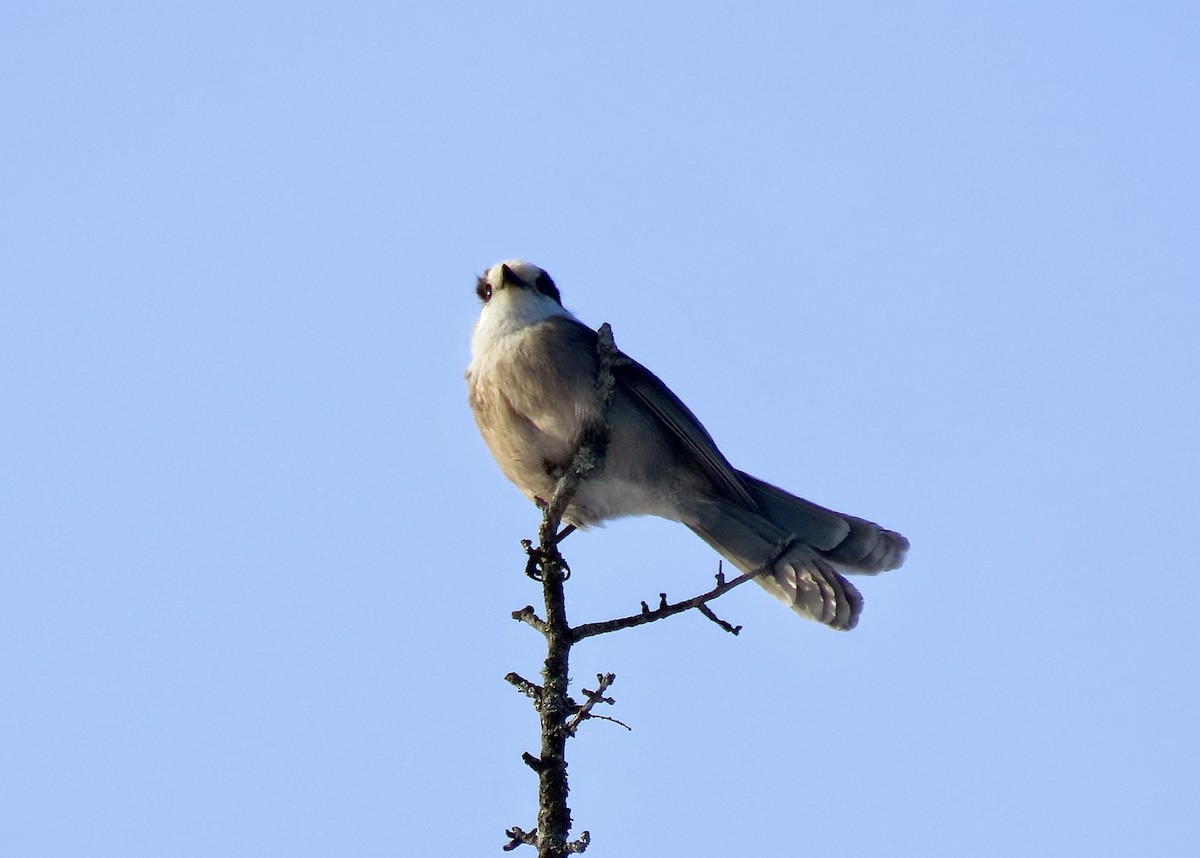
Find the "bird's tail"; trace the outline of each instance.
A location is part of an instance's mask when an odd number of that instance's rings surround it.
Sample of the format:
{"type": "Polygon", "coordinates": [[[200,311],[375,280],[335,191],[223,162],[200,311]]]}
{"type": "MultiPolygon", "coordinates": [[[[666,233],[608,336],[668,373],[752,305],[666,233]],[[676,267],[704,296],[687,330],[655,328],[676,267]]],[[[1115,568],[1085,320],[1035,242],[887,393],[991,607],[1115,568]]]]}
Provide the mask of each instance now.
{"type": "Polygon", "coordinates": [[[910,542],[902,535],[869,521],[825,508],[789,493],[743,472],[739,473],[759,508],[760,513],[778,527],[795,536],[815,549],[821,557],[841,571],[853,574],[874,574],[895,569],[903,564],[910,542]]]}
{"type": "Polygon", "coordinates": [[[864,601],[856,588],[840,575],[838,570],[871,574],[900,566],[909,545],[904,537],[865,520],[837,513],[789,494],[749,476],[743,475],[759,509],[751,510],[732,500],[715,500],[703,506],[687,525],[744,574],[761,571],[754,580],[800,615],[841,631],[855,627],[864,601]]]}

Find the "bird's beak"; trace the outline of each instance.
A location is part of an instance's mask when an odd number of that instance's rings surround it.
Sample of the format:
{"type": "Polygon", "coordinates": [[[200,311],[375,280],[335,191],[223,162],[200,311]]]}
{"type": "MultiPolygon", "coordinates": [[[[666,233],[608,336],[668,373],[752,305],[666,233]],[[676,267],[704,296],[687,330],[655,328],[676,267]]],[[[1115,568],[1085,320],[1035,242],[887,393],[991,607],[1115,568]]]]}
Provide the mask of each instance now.
{"type": "Polygon", "coordinates": [[[523,285],[510,268],[505,264],[501,264],[501,274],[500,283],[501,287],[511,285],[518,286],[523,285]]]}

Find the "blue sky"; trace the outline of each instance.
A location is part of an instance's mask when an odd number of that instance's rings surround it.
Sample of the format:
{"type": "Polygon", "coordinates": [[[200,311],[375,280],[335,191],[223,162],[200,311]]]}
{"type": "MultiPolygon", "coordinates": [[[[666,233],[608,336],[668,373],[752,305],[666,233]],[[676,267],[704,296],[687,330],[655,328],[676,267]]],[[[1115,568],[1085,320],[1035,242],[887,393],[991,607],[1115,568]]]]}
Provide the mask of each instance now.
{"type": "MultiPolygon", "coordinates": [[[[0,630],[0,844],[16,856],[498,855],[506,826],[533,826],[535,785],[519,754],[537,747],[534,712],[501,678],[537,672],[542,641],[508,614],[537,598],[517,546],[539,517],[490,462],[464,401],[475,275],[499,259],[523,256],[551,270],[570,308],[657,372],[692,406],[736,465],[816,501],[886,523],[914,542],[904,569],[860,582],[867,602],[859,629],[843,635],[803,622],[751,587],[722,599],[718,612],[746,629],[733,639],[697,615],[586,642],[575,651],[575,679],[615,671],[616,715],[634,729],[590,723],[570,749],[575,822],[595,837],[588,855],[823,854],[890,856],[1175,854],[1190,841],[1200,791],[1197,599],[1200,168],[1200,14],[1187,3],[839,4],[83,4],[11,2],[0,17],[0,630]]],[[[637,519],[569,539],[571,615],[581,621],[625,614],[661,590],[680,598],[707,588],[717,558],[681,526],[637,519]]]]}

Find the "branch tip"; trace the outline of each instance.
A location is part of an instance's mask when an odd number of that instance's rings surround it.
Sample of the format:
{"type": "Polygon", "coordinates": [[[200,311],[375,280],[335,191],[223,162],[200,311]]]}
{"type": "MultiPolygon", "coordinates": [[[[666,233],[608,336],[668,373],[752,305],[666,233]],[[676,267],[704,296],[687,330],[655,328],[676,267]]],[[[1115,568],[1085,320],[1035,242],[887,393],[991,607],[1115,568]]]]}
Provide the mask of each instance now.
{"type": "MultiPolygon", "coordinates": [[[[588,623],[575,627],[571,630],[574,641],[579,641],[596,635],[609,633],[657,621],[694,608],[701,609],[705,616],[732,634],[738,634],[742,627],[732,625],[717,617],[706,607],[708,603],[749,580],[769,570],[778,556],[761,568],[741,575],[731,580],[726,580],[720,566],[716,578],[716,585],[707,592],[674,604],[668,602],[665,593],[661,593],[658,607],[652,610],[644,600],[640,604],[640,613],[611,620],[588,623]]],[[[787,543],[781,545],[778,554],[787,550],[787,543]]]]}
{"type": "Polygon", "coordinates": [[[565,848],[565,852],[569,854],[580,854],[584,852],[591,843],[590,831],[584,830],[576,841],[566,844],[565,848]]]}
{"type": "Polygon", "coordinates": [[[696,606],[699,611],[706,617],[727,632],[737,636],[743,627],[740,625],[735,626],[717,616],[706,603],[702,603],[696,606]]]}
{"type": "Polygon", "coordinates": [[[545,605],[545,620],[539,617],[531,605],[512,613],[513,618],[537,629],[546,639],[547,653],[542,673],[543,685],[539,686],[512,672],[504,678],[522,693],[532,697],[542,725],[540,757],[526,752],[521,759],[539,775],[538,827],[529,833],[516,826],[504,832],[510,839],[503,851],[511,851],[522,845],[536,845],[540,855],[557,856],[583,853],[591,841],[590,832],[584,831],[576,841],[567,841],[571,826],[565,753],[565,742],[582,720],[593,716],[590,711],[598,702],[613,703],[603,695],[616,676],[599,673],[597,690],[585,691],[587,698],[581,706],[568,696],[570,648],[577,640],[567,619],[563,583],[570,577],[570,569],[556,546],[576,528],[569,522],[560,530],[574,494],[585,477],[603,464],[609,433],[606,413],[616,385],[613,367],[629,361],[616,350],[611,328],[606,322],[597,333],[595,393],[599,401],[599,416],[592,424],[585,426],[568,467],[554,467],[555,489],[549,499],[534,499],[543,513],[537,543],[528,539],[520,541],[527,558],[524,574],[541,583],[545,605]]]}
{"type": "Polygon", "coordinates": [[[526,845],[537,846],[537,828],[530,832],[526,832],[519,827],[515,827],[505,830],[505,835],[510,838],[510,842],[502,847],[503,851],[509,852],[514,850],[521,845],[526,845]]]}
{"type": "Polygon", "coordinates": [[[568,524],[557,534],[554,541],[556,545],[562,542],[563,540],[578,528],[574,525],[568,524]]]}
{"type": "Polygon", "coordinates": [[[512,612],[511,617],[517,621],[526,623],[540,632],[546,634],[548,630],[547,624],[536,613],[532,606],[528,605],[517,611],[512,612]]]}
{"type": "Polygon", "coordinates": [[[511,684],[521,693],[537,701],[538,695],[542,693],[542,687],[522,677],[514,672],[511,672],[503,678],[511,684]]]}
{"type": "Polygon", "coordinates": [[[522,753],[522,761],[533,770],[540,774],[545,767],[543,761],[539,758],[527,752],[522,753]]]}
{"type": "MultiPolygon", "coordinates": [[[[615,705],[615,699],[604,696],[615,680],[615,673],[597,674],[598,685],[596,690],[582,689],[587,698],[586,702],[579,706],[574,715],[565,725],[565,729],[568,736],[574,736],[580,723],[591,718],[603,718],[592,713],[592,709],[599,703],[604,703],[608,705],[615,705]]],[[[605,720],[617,720],[605,718],[605,720]]],[[[628,725],[622,725],[628,729],[628,725]]]]}

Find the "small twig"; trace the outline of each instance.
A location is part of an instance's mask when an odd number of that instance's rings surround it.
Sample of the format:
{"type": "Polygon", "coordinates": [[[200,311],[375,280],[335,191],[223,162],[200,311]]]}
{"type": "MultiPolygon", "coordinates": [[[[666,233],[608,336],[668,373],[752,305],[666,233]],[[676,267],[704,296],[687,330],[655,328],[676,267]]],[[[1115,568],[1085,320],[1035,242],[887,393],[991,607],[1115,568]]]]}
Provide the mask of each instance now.
{"type": "Polygon", "coordinates": [[[511,672],[504,677],[506,681],[513,685],[520,692],[536,701],[538,697],[542,692],[542,687],[522,677],[514,672],[511,672]]]}
{"type": "Polygon", "coordinates": [[[717,616],[706,603],[697,604],[697,609],[705,616],[724,630],[736,636],[739,634],[743,626],[739,625],[735,626],[717,616]]]}
{"type": "Polygon", "coordinates": [[[540,632],[546,634],[548,627],[544,620],[538,617],[532,606],[526,606],[518,611],[514,611],[511,615],[513,619],[521,622],[525,622],[540,632]]]}
{"type": "Polygon", "coordinates": [[[597,674],[598,686],[594,692],[583,688],[584,693],[587,697],[586,703],[580,706],[571,720],[566,723],[566,730],[569,736],[574,736],[581,721],[594,717],[590,712],[596,704],[601,702],[612,706],[616,702],[611,698],[604,696],[604,692],[610,687],[615,680],[615,674],[609,673],[607,674],[597,674]]]}
{"type": "Polygon", "coordinates": [[[584,852],[590,843],[590,831],[584,830],[578,839],[567,844],[564,851],[569,854],[580,854],[584,852]]]}
{"type": "MultiPolygon", "coordinates": [[[[717,583],[710,591],[685,600],[672,604],[667,601],[665,594],[660,594],[660,605],[652,611],[645,602],[641,602],[641,611],[637,614],[610,620],[583,624],[575,627],[571,631],[575,641],[653,622],[702,606],[768,570],[772,564],[768,564],[761,569],[743,574],[729,581],[725,581],[723,573],[719,572],[716,577],[717,583]]],[[[720,626],[725,621],[718,621],[720,626]]]]}
{"type": "Polygon", "coordinates": [[[540,773],[544,768],[544,766],[540,758],[539,758],[527,752],[522,753],[522,761],[534,771],[540,773]]]}
{"type": "Polygon", "coordinates": [[[563,540],[577,529],[576,525],[568,524],[556,535],[555,540],[556,545],[562,542],[563,540]]]}
{"type": "Polygon", "coordinates": [[[616,724],[622,727],[628,731],[632,732],[632,727],[624,722],[611,716],[599,715],[592,713],[588,716],[588,720],[602,720],[616,724]]]}
{"type": "Polygon", "coordinates": [[[505,831],[505,835],[511,838],[510,842],[502,847],[503,851],[509,852],[514,850],[521,845],[537,846],[537,828],[530,832],[526,832],[519,827],[515,826],[505,831]]]}

